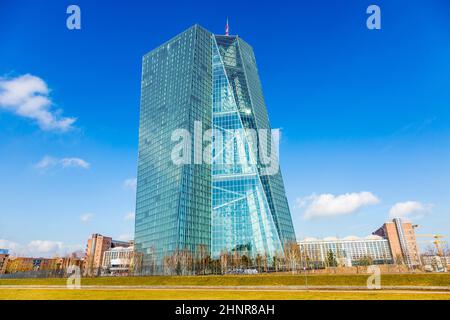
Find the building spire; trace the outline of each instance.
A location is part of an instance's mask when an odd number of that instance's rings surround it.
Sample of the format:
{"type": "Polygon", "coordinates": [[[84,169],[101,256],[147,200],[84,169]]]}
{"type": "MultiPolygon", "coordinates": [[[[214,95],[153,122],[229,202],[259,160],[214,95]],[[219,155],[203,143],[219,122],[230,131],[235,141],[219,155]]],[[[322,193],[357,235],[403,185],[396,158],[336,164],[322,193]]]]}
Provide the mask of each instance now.
{"type": "Polygon", "coordinates": [[[229,36],[229,30],[228,17],[227,19],[225,29],[225,35],[228,36],[229,36]]]}

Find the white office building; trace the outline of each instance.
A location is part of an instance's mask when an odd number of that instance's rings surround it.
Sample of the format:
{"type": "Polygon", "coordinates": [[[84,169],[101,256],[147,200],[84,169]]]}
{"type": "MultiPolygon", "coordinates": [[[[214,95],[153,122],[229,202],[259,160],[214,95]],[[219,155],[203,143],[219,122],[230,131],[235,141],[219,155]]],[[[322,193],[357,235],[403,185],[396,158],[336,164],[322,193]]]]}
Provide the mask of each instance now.
{"type": "Polygon", "coordinates": [[[386,264],[393,263],[393,261],[388,240],[376,235],[371,235],[364,238],[360,238],[355,236],[351,236],[341,239],[334,237],[328,237],[323,239],[307,238],[299,242],[300,249],[304,259],[315,265],[326,265],[331,251],[338,265],[343,266],[347,266],[360,265],[369,262],[372,264],[386,264]]]}
{"type": "Polygon", "coordinates": [[[134,254],[134,246],[127,247],[115,247],[111,249],[104,252],[103,262],[102,267],[102,273],[107,275],[110,274],[125,274],[129,272],[133,264],[134,254]]]}

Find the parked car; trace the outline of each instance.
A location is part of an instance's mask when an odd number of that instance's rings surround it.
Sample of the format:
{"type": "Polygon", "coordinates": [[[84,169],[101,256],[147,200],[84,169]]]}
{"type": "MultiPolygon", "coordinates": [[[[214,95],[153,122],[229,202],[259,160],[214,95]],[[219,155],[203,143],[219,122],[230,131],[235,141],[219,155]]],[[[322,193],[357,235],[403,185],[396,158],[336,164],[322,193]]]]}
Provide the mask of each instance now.
{"type": "Polygon", "coordinates": [[[248,268],[248,269],[237,268],[235,269],[231,269],[225,272],[225,274],[256,274],[258,273],[257,269],[252,269],[248,268]]]}

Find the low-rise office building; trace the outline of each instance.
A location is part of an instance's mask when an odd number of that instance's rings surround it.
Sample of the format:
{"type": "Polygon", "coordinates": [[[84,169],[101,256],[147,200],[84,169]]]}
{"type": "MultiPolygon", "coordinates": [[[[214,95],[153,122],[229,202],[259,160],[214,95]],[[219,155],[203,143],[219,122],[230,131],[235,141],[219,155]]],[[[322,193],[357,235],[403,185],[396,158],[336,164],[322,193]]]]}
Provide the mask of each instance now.
{"type": "Polygon", "coordinates": [[[322,239],[311,238],[307,238],[299,242],[300,249],[303,259],[314,265],[325,266],[349,266],[373,264],[388,264],[393,262],[393,258],[391,254],[388,241],[379,236],[373,235],[364,238],[360,238],[355,236],[351,236],[341,239],[330,237],[322,239]]]}
{"type": "Polygon", "coordinates": [[[424,268],[425,271],[432,272],[432,271],[439,272],[446,272],[448,269],[448,257],[444,257],[436,255],[423,255],[422,257],[422,261],[424,268]]]}
{"type": "Polygon", "coordinates": [[[134,246],[130,246],[128,247],[116,247],[111,249],[104,252],[102,267],[102,273],[109,275],[116,275],[120,274],[125,275],[132,271],[134,259],[134,246]]]}
{"type": "Polygon", "coordinates": [[[66,270],[70,267],[72,266],[76,266],[80,268],[81,269],[82,268],[84,263],[84,259],[74,256],[67,256],[69,257],[55,258],[56,270],[66,270]]]}
{"type": "Polygon", "coordinates": [[[9,274],[14,273],[18,273],[36,271],[45,271],[56,270],[56,259],[45,258],[25,257],[9,257],[5,272],[9,274]]]}

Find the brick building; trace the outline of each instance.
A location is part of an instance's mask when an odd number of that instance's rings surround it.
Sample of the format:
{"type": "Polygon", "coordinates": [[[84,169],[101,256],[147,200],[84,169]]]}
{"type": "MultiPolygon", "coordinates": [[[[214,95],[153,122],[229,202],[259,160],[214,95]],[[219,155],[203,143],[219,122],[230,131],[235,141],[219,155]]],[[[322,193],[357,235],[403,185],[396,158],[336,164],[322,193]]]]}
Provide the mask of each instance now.
{"type": "Polygon", "coordinates": [[[101,269],[103,262],[104,253],[109,250],[113,248],[120,247],[128,247],[133,243],[130,241],[122,241],[114,240],[110,237],[104,236],[100,234],[92,234],[91,238],[88,239],[86,250],[85,259],[85,275],[98,275],[101,269]]]}
{"type": "Polygon", "coordinates": [[[406,264],[409,268],[415,268],[421,265],[420,254],[416,239],[415,231],[415,227],[411,222],[405,221],[399,218],[394,218],[393,220],[385,223],[377,230],[372,234],[380,236],[388,240],[394,260],[398,262],[400,260],[406,264]]]}

